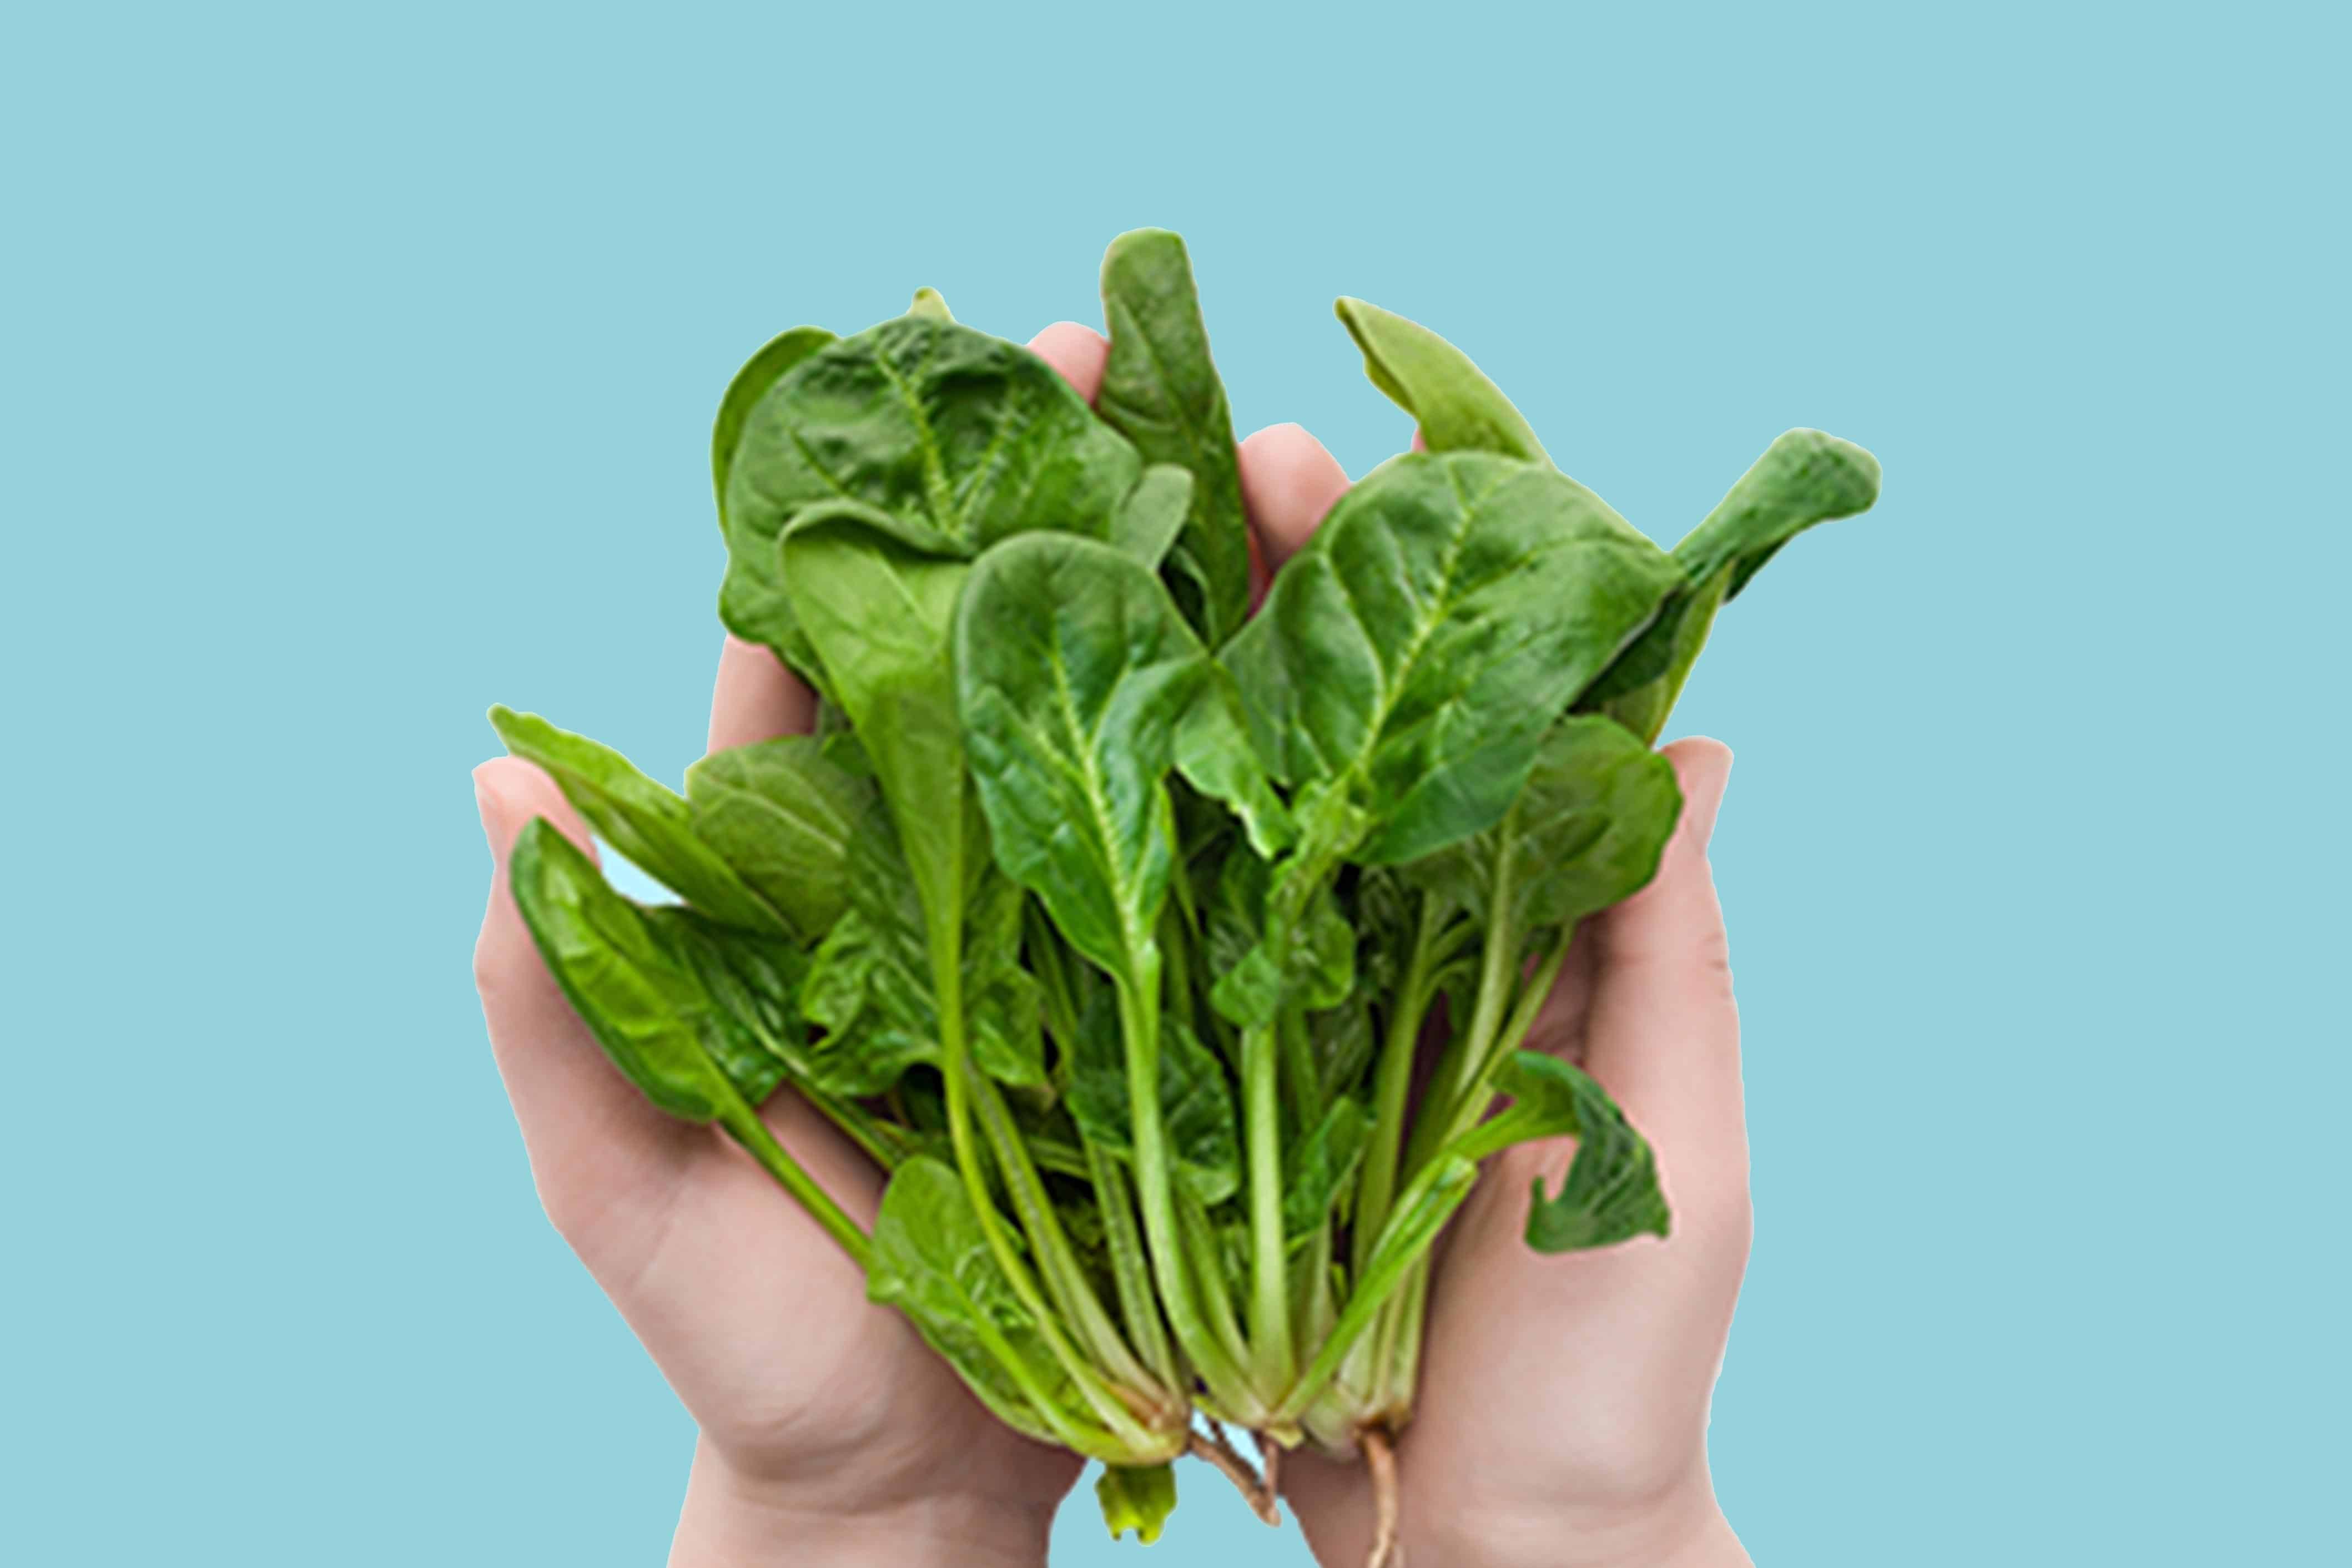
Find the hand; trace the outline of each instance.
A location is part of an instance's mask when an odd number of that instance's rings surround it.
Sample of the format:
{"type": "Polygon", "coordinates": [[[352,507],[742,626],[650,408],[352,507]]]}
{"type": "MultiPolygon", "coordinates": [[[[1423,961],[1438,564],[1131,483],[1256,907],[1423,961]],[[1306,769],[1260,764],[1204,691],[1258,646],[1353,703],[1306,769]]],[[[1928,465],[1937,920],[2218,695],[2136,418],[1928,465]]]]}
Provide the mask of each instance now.
{"type": "MultiPolygon", "coordinates": [[[[1044,1563],[1053,1513],[1082,1468],[1076,1456],[1030,1441],[995,1422],[896,1311],[867,1302],[862,1274],[795,1202],[726,1138],[655,1112],[604,1060],[542,965],[507,888],[506,860],[521,828],[542,816],[585,850],[591,836],[551,780],[531,765],[504,758],[476,769],[476,789],[495,870],[475,965],[494,1051],[523,1134],[535,1183],[550,1218],[628,1322],[701,1428],[672,1568],[773,1563],[993,1565],[1044,1563]]],[[[814,699],[766,651],[729,639],[720,660],[709,736],[714,751],[811,727],[814,699]]],[[[1241,444],[1241,478],[1252,510],[1318,518],[1348,481],[1322,447],[1294,426],[1276,426],[1241,444]]],[[[870,1228],[880,1198],[881,1176],[860,1153],[787,1088],[762,1108],[776,1136],[856,1220],[870,1228]]],[[[1101,377],[1108,344],[1092,329],[1064,322],[1029,345],[1091,400],[1101,377]]]]}
{"type": "MultiPolygon", "coordinates": [[[[1608,1090],[1654,1146],[1673,1218],[1671,1237],[1550,1258],[1531,1251],[1521,1237],[1534,1176],[1555,1191],[1573,1147],[1570,1139],[1522,1145],[1496,1157],[1441,1244],[1429,1307],[1417,1407],[1397,1447],[1403,1563],[1414,1568],[1715,1568],[1749,1562],[1715,1503],[1704,1448],[1708,1406],[1748,1249],[1751,1222],[1738,1029],[1724,928],[1705,853],[1732,758],[1717,742],[1691,738],[1666,747],[1686,800],[1682,819],[1652,884],[1578,933],[1565,973],[1528,1042],[1580,1063],[1608,1090]]],[[[1286,1459],[1283,1482],[1321,1563],[1354,1568],[1365,1563],[1376,1527],[1367,1469],[1305,1451],[1286,1459]]],[[[1261,538],[1276,565],[1303,542],[1347,482],[1341,478],[1253,506],[1261,538]]]]}

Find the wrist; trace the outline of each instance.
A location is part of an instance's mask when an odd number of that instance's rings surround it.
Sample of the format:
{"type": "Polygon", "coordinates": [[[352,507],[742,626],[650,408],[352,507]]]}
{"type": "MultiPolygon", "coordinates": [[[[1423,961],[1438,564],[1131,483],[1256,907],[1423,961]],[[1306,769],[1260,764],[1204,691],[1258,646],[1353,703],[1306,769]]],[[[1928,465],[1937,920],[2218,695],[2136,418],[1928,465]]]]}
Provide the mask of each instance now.
{"type": "Polygon", "coordinates": [[[1405,1521],[1405,1562],[1446,1563],[1453,1568],[1752,1568],[1752,1563],[1715,1500],[1710,1481],[1703,1470],[1670,1494],[1636,1505],[1548,1507],[1518,1512],[1487,1507],[1452,1519],[1405,1521]]]}
{"type": "Polygon", "coordinates": [[[704,1443],[698,1446],[668,1568],[1037,1568],[1045,1563],[1053,1511],[959,1492],[919,1493],[886,1505],[844,1508],[813,1489],[741,1476],[704,1443]]]}

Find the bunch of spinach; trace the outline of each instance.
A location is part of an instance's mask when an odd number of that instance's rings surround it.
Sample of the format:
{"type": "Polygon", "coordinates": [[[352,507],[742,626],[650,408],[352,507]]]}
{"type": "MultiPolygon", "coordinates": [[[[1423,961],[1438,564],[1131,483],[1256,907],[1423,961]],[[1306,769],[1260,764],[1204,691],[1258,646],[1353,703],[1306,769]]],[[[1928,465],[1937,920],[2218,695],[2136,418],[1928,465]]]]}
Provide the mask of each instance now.
{"type": "Polygon", "coordinates": [[[762,347],[725,392],[713,437],[714,476],[729,559],[719,612],[733,632],[772,648],[821,695],[817,733],[714,753],[673,793],[601,745],[500,707],[492,718],[511,751],[545,768],[600,836],[684,900],[651,908],[625,898],[543,821],[517,842],[511,884],[545,960],[614,1062],[664,1112],[723,1128],[808,1207],[992,1411],[1021,1431],[1108,1462],[1099,1494],[1111,1526],[1151,1540],[1175,1500],[1169,1460],[1201,1451],[1270,1501],[1218,1424],[1247,1427],[1263,1447],[1382,1445],[1411,1414],[1430,1247],[1489,1155],[1521,1140],[1572,1134],[1577,1151],[1556,1192],[1535,1191],[1525,1235],[1545,1252],[1604,1246],[1669,1226],[1649,1147],[1592,1079],[1522,1044],[1579,925],[1651,878],[1681,805],[1671,767],[1651,748],[1719,609],[1798,530],[1870,506],[1879,474],[1867,452],[1811,430],[1784,434],[1671,553],[1556,468],[1509,402],[1450,343],[1355,299],[1338,307],[1376,385],[1414,416],[1427,448],[1387,462],[1350,488],[1254,614],[1234,436],[1181,241],[1146,230],[1114,242],[1102,270],[1109,361],[1093,406],[1027,350],[956,323],[929,289],[908,313],[846,339],[803,327],[762,347]],[[872,1233],[851,1221],[768,1133],[756,1107],[789,1084],[890,1173],[872,1233]],[[1438,1009],[1454,1027],[1416,1099],[1416,1051],[1438,1009]]]}

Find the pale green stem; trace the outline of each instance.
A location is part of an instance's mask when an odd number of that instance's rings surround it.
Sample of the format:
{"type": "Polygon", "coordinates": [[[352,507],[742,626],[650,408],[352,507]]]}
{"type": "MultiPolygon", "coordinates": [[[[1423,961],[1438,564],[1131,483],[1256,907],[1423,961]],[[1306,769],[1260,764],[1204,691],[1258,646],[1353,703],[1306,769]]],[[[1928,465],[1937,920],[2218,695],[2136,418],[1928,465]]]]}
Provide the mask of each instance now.
{"type": "Polygon", "coordinates": [[[1138,1223],[1126,1175],[1116,1157],[1088,1143],[1085,1148],[1087,1168],[1104,1221],[1111,1270],[1129,1336],[1164,1388],[1181,1394],[1182,1387],[1150,1278],[1149,1259],[1138,1223]]]}
{"type": "Polygon", "coordinates": [[[1274,1024],[1246,1027],[1241,1040],[1245,1151],[1251,1224],[1252,1306],[1249,1323],[1254,1382],[1266,1397],[1277,1400],[1290,1383],[1295,1368],[1284,1246],[1276,1044],[1274,1024]]]}
{"type": "Polygon", "coordinates": [[[730,1096],[730,1103],[722,1108],[719,1119],[723,1127],[826,1231],[864,1271],[871,1269],[871,1241],[868,1236],[777,1141],[756,1109],[738,1097],[730,1096]]]}

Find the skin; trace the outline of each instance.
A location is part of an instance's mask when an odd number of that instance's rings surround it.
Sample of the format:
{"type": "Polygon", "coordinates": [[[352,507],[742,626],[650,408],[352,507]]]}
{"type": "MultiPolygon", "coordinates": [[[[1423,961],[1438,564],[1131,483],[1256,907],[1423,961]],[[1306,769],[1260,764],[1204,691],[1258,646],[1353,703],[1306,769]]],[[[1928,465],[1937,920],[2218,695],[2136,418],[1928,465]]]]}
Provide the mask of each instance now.
{"type": "MultiPolygon", "coordinates": [[[[1705,857],[1730,756],[1711,740],[1667,747],[1689,804],[1655,882],[1582,932],[1532,1043],[1567,1054],[1598,1077],[1655,1145],[1675,1225],[1672,1238],[1550,1259],[1532,1253],[1519,1239],[1529,1180],[1565,1170],[1570,1145],[1533,1145],[1499,1155],[1444,1241],[1432,1295],[1421,1404],[1399,1442],[1405,1563],[1458,1568],[1717,1568],[1748,1562],[1715,1504],[1704,1455],[1706,1410],[1748,1250],[1750,1226],[1738,1041],[1723,928],[1705,857]]],[[[996,1424],[895,1312],[866,1301],[862,1276],[806,1215],[728,1140],[654,1112],[604,1061],[543,967],[506,887],[505,860],[522,827],[541,816],[593,853],[588,831],[542,771],[501,758],[473,775],[494,871],[475,965],[493,1049],[522,1132],[536,1187],[551,1219],[636,1333],[700,1427],[671,1568],[750,1568],[754,1565],[1043,1563],[1053,1516],[1081,1465],[996,1424]]],[[[1306,540],[1349,481],[1307,433],[1286,423],[1258,432],[1239,445],[1257,591],[1306,540]]],[[[810,727],[814,700],[768,652],[729,639],[721,652],[709,735],[714,751],[810,727]]],[[[1374,1526],[1364,1467],[1290,1455],[1281,1477],[1319,1563],[1358,1568],[1374,1526]]],[[[871,1226],[881,1183],[862,1155],[787,1089],[762,1111],[778,1137],[861,1224],[871,1226]]],[[[1061,322],[1029,345],[1091,399],[1108,347],[1091,328],[1061,322]]]]}

